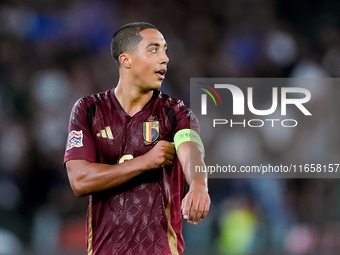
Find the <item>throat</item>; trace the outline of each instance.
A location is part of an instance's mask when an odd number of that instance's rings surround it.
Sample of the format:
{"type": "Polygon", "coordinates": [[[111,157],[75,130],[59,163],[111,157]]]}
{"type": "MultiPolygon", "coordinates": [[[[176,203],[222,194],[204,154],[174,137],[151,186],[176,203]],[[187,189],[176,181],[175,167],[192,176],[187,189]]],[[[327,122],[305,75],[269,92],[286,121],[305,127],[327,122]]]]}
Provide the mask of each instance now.
{"type": "Polygon", "coordinates": [[[138,93],[137,95],[127,91],[126,93],[119,93],[119,90],[115,89],[115,93],[116,97],[124,111],[131,117],[142,110],[147,103],[149,102],[153,95],[153,91],[150,91],[146,93],[138,93]]]}
{"type": "Polygon", "coordinates": [[[129,109],[125,109],[123,108],[127,114],[131,117],[132,117],[143,109],[143,107],[136,106],[138,107],[133,107],[129,109]]]}

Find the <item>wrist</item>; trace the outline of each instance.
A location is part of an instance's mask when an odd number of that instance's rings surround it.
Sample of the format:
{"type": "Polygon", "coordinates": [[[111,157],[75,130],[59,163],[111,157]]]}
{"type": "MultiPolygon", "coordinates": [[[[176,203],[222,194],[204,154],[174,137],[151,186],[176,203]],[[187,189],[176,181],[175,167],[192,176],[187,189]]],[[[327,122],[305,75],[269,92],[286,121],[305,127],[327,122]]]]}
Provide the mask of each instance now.
{"type": "Polygon", "coordinates": [[[152,169],[150,162],[150,161],[147,157],[145,153],[144,155],[140,155],[138,158],[140,159],[140,162],[141,170],[145,170],[144,171],[152,169]]]}
{"type": "Polygon", "coordinates": [[[190,188],[202,188],[206,189],[207,192],[208,190],[207,179],[205,178],[193,178],[191,179],[190,188]]]}

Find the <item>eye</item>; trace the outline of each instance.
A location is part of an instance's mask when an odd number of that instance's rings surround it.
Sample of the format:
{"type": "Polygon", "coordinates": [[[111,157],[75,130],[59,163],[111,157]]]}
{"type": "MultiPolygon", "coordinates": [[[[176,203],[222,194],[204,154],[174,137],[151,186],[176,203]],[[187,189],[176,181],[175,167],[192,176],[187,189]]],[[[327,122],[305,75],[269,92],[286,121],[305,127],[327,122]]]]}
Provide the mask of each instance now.
{"type": "Polygon", "coordinates": [[[152,48],[151,51],[152,53],[156,53],[157,52],[157,48],[152,48]]]}

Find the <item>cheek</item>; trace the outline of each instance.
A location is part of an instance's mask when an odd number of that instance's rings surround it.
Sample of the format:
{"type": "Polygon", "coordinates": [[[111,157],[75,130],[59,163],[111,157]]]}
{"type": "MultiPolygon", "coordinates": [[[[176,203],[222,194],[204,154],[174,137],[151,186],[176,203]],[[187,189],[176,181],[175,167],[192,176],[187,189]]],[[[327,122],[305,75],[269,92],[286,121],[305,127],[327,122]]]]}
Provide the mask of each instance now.
{"type": "Polygon", "coordinates": [[[154,73],[154,68],[152,68],[150,64],[148,62],[144,61],[140,61],[137,65],[135,70],[137,71],[135,72],[138,77],[145,78],[149,76],[153,73],[154,73]]]}

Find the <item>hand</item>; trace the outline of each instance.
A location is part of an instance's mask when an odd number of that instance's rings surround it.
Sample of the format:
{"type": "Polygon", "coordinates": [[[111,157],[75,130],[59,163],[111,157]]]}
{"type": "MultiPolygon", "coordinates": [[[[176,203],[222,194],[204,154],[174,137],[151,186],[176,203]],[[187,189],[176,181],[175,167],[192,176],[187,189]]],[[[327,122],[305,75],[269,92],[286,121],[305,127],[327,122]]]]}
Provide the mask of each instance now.
{"type": "Polygon", "coordinates": [[[153,148],[144,155],[146,163],[147,161],[147,169],[155,169],[169,165],[172,165],[172,161],[174,160],[175,151],[175,147],[174,144],[164,140],[160,140],[153,148]]]}
{"type": "Polygon", "coordinates": [[[182,201],[181,209],[182,209],[183,218],[188,220],[188,222],[196,225],[196,224],[206,216],[209,210],[210,204],[210,196],[209,196],[207,188],[205,184],[197,182],[196,183],[194,178],[191,184],[189,192],[187,194],[182,201]]]}

